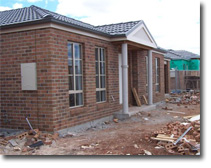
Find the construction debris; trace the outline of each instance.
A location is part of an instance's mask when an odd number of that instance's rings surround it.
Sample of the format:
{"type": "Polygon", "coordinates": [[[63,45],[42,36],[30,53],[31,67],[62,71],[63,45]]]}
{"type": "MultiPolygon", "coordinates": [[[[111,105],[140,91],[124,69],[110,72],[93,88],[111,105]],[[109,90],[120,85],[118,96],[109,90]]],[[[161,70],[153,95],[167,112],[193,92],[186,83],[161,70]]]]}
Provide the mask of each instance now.
{"type": "Polygon", "coordinates": [[[174,113],[181,114],[185,114],[185,112],[172,111],[168,111],[168,113],[174,113]]]}
{"type": "Polygon", "coordinates": [[[116,118],[115,118],[112,120],[116,123],[118,123],[118,119],[116,118]]]}
{"type": "Polygon", "coordinates": [[[173,109],[166,106],[161,109],[168,110],[173,110],[173,109]]]}
{"type": "Polygon", "coordinates": [[[158,131],[153,132],[151,138],[153,140],[154,140],[158,141],[157,146],[159,146],[155,148],[159,149],[159,147],[164,147],[166,151],[173,154],[186,155],[195,155],[200,153],[200,114],[199,116],[195,116],[190,119],[188,118],[189,119],[187,123],[182,123],[178,121],[177,121],[173,123],[169,123],[162,129],[158,131]]]}
{"type": "Polygon", "coordinates": [[[16,143],[15,139],[12,139],[8,141],[11,145],[15,147],[16,146],[18,146],[17,141],[16,143]]]}
{"type": "Polygon", "coordinates": [[[29,151],[33,149],[38,149],[40,146],[45,145],[51,145],[53,141],[55,142],[58,138],[58,133],[51,134],[49,133],[45,133],[38,130],[40,129],[32,129],[27,132],[19,133],[18,135],[14,136],[9,136],[2,138],[0,136],[0,146],[4,147],[7,150],[20,151],[25,152],[29,151]]]}
{"type": "Polygon", "coordinates": [[[144,150],[145,154],[148,155],[152,155],[152,153],[146,150],[144,150]]]}
{"type": "Polygon", "coordinates": [[[179,107],[182,103],[182,105],[195,105],[200,104],[200,93],[198,93],[188,92],[188,93],[172,94],[171,93],[171,97],[166,100],[166,103],[170,103],[177,104],[179,107]]]}

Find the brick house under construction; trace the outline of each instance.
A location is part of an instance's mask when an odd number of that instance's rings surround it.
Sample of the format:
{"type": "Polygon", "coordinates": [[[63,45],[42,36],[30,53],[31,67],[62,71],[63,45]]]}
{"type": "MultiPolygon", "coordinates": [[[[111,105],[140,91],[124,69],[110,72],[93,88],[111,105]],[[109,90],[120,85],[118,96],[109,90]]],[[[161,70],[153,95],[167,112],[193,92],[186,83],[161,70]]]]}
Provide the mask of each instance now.
{"type": "Polygon", "coordinates": [[[148,105],[164,100],[165,93],[169,93],[169,60],[165,60],[163,50],[159,49],[155,41],[143,21],[137,21],[107,25],[99,26],[95,26],[34,6],[0,12],[1,17],[0,42],[1,46],[0,57],[0,74],[1,116],[0,127],[4,128],[27,129],[29,128],[25,119],[27,115],[33,127],[48,131],[56,131],[71,127],[109,116],[119,111],[123,114],[129,114],[129,106],[134,106],[136,103],[131,88],[135,88],[140,99],[145,95],[148,100],[148,105]]]}

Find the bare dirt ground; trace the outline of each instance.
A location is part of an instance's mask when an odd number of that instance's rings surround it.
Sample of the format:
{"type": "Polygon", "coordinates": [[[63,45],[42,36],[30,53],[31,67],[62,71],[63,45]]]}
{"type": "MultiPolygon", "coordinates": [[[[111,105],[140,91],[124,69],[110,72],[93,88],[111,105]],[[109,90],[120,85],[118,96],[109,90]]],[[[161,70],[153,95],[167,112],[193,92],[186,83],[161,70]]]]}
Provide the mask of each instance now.
{"type": "Polygon", "coordinates": [[[171,110],[165,110],[161,108],[166,106],[160,106],[155,110],[147,112],[141,112],[133,116],[129,119],[122,121],[118,121],[118,123],[112,122],[103,125],[104,128],[100,127],[91,128],[85,131],[78,133],[71,137],[60,138],[50,145],[46,145],[42,146],[38,149],[26,152],[10,150],[4,151],[6,150],[0,147],[0,154],[5,155],[70,155],[142,155],[144,150],[150,151],[154,155],[174,155],[167,152],[164,148],[160,149],[155,148],[157,142],[152,140],[146,140],[145,135],[149,134],[154,131],[158,130],[165,126],[168,123],[179,121],[184,121],[183,117],[198,114],[200,114],[200,104],[187,106],[183,105],[178,106],[175,104],[168,104],[168,108],[173,108],[172,111],[183,112],[186,114],[178,113],[167,113],[171,110]]]}

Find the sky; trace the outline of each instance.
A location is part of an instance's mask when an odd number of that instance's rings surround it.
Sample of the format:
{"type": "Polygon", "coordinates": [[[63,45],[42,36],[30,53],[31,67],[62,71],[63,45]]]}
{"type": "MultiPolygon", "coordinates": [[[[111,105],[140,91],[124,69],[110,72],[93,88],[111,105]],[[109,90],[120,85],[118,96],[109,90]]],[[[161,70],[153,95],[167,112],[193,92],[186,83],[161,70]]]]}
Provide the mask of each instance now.
{"type": "Polygon", "coordinates": [[[58,13],[93,25],[100,25],[124,22],[130,21],[143,20],[150,32],[154,38],[158,46],[166,49],[181,50],[186,50],[200,55],[200,0],[0,0],[0,11],[13,9],[25,7],[29,7],[31,5],[35,5],[58,13]]]}

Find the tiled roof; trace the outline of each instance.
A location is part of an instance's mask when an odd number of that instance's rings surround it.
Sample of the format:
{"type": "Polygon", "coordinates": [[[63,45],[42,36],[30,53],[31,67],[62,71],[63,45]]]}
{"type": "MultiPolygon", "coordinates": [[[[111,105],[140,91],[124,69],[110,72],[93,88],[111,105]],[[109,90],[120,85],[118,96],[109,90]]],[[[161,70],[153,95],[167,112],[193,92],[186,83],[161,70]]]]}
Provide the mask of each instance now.
{"type": "Polygon", "coordinates": [[[167,55],[166,53],[166,57],[167,57],[173,60],[181,60],[179,59],[188,60],[194,58],[200,58],[200,56],[191,52],[183,50],[168,50],[167,55]]]}
{"type": "Polygon", "coordinates": [[[168,50],[167,54],[166,52],[166,57],[171,59],[173,60],[186,59],[181,55],[176,53],[172,50],[168,50]]]}
{"type": "Polygon", "coordinates": [[[128,22],[113,24],[98,26],[96,26],[97,29],[105,32],[111,35],[122,34],[124,34],[131,30],[132,28],[140,23],[144,22],[142,21],[130,21],[132,22],[128,22]]]}
{"type": "Polygon", "coordinates": [[[143,21],[138,21],[122,23],[114,24],[99,26],[93,26],[93,25],[82,22],[69,17],[64,16],[54,12],[32,5],[33,6],[17,9],[16,9],[5,11],[0,12],[0,25],[2,28],[8,26],[25,23],[28,23],[36,21],[43,21],[48,18],[51,18],[53,22],[54,21],[55,21],[75,27],[92,31],[93,32],[99,33],[110,36],[111,35],[123,35],[132,30],[138,24],[143,21]]]}
{"type": "Polygon", "coordinates": [[[26,7],[24,8],[16,9],[4,11],[0,12],[0,26],[10,25],[14,24],[27,22],[39,20],[43,19],[45,16],[44,14],[38,11],[34,10],[34,8],[32,7],[26,7]]]}
{"type": "Polygon", "coordinates": [[[173,51],[181,55],[182,55],[187,59],[200,58],[200,55],[196,54],[193,53],[188,51],[182,50],[175,50],[173,51]]]}

